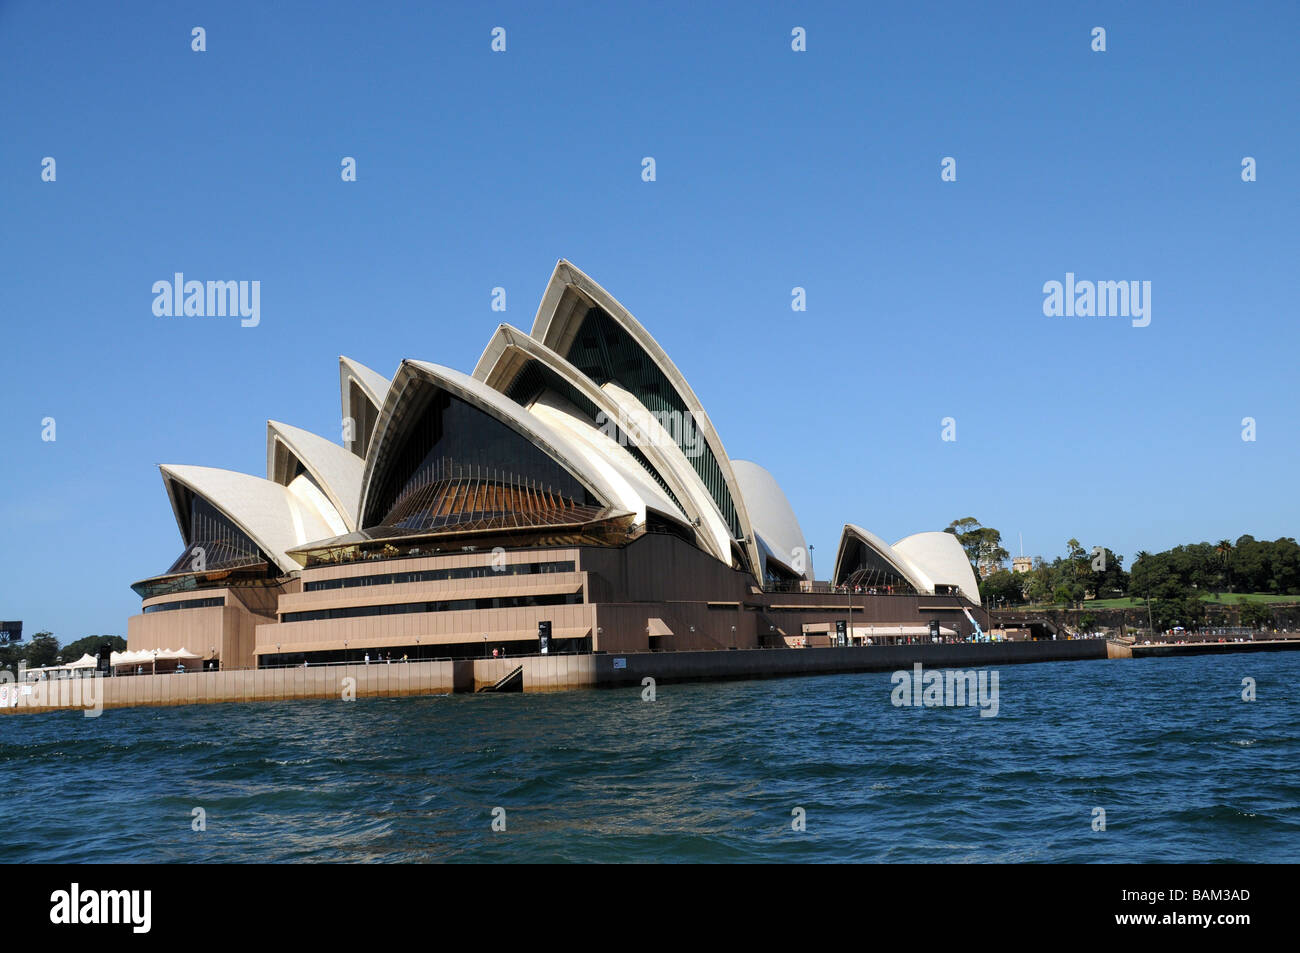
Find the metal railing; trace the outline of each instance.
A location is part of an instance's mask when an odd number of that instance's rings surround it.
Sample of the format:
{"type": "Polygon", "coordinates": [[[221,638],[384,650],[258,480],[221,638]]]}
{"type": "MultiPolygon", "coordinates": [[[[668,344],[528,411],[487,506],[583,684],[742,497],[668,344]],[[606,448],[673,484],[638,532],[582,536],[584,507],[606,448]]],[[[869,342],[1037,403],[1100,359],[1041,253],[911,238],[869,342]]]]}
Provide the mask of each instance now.
{"type": "Polygon", "coordinates": [[[1128,639],[1134,644],[1187,644],[1273,641],[1300,638],[1300,632],[1291,632],[1287,629],[1275,630],[1259,630],[1248,627],[1211,627],[1192,631],[1175,632],[1169,631],[1151,633],[1144,630],[1130,630],[1128,639]]]}

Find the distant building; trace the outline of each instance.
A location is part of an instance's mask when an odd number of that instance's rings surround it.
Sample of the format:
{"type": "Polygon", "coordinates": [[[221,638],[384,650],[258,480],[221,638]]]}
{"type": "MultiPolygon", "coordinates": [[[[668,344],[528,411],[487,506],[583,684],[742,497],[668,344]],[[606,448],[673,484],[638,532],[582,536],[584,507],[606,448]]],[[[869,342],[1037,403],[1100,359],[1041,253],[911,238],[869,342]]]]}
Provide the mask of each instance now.
{"type": "Polygon", "coordinates": [[[1012,571],[1015,573],[1028,573],[1033,569],[1034,563],[1034,557],[1019,556],[1012,559],[1012,571]]]}

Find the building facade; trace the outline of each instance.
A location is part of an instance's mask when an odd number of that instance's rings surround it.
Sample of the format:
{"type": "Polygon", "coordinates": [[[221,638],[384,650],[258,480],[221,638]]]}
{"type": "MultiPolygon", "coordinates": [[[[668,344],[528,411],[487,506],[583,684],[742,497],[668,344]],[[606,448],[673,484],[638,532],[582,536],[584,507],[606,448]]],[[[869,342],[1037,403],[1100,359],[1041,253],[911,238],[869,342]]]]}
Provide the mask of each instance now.
{"type": "Polygon", "coordinates": [[[165,572],[135,583],[143,611],[128,621],[130,651],[185,647],[216,667],[533,654],[545,633],[548,652],[615,652],[822,645],[841,638],[860,643],[929,637],[934,622],[945,636],[969,636],[979,600],[975,575],[954,535],[922,532],[890,545],[854,523],[845,526],[831,579],[818,582],[796,515],[772,474],[754,462],[731,459],[697,396],[661,347],[610,294],[565,260],[551,276],[530,333],[503,324],[493,335],[472,374],[417,360],[405,360],[390,379],[345,357],[339,362],[344,445],[276,421],[268,421],[266,478],[203,467],[163,465],[160,469],[185,547],[165,572]]]}

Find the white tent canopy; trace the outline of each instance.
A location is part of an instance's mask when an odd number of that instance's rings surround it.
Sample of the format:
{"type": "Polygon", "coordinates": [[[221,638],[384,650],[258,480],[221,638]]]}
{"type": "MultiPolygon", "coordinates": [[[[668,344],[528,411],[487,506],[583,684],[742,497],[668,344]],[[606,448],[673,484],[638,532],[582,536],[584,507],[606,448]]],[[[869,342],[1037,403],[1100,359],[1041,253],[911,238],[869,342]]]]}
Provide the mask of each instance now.
{"type": "Polygon", "coordinates": [[[157,661],[163,661],[197,659],[202,657],[183,648],[174,650],[164,648],[156,650],[145,650],[121,652],[112,652],[110,661],[112,666],[152,664],[157,661]]]}

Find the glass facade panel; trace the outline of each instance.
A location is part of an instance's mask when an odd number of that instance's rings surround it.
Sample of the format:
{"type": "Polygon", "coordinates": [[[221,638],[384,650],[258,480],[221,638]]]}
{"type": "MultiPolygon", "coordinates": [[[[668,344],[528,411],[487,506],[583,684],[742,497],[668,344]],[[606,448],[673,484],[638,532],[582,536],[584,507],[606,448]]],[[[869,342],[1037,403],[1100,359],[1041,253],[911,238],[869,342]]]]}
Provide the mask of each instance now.
{"type": "MultiPolygon", "coordinates": [[[[506,396],[525,408],[540,396],[544,390],[550,389],[575,405],[587,416],[594,426],[605,428],[604,419],[599,408],[568,382],[539,361],[529,360],[505,391],[506,396]]],[[[632,440],[615,425],[611,435],[638,463],[651,477],[673,503],[685,514],[680,502],[661,475],[632,440]]]]}
{"type": "Polygon", "coordinates": [[[576,506],[599,507],[600,503],[563,467],[525,437],[495,417],[442,390],[431,387],[415,425],[408,429],[387,470],[384,482],[368,508],[369,525],[404,530],[427,530],[500,520],[527,525],[530,513],[546,514],[576,506]]]}
{"type": "Polygon", "coordinates": [[[847,542],[840,577],[834,581],[837,585],[874,594],[915,594],[916,590],[896,569],[877,552],[856,539],[847,542]]]}
{"type": "Polygon", "coordinates": [[[353,453],[364,458],[378,417],[378,411],[355,381],[349,381],[349,396],[350,406],[353,416],[353,438],[350,447],[353,453]]]}
{"type": "Polygon", "coordinates": [[[156,612],[197,608],[218,607],[226,605],[224,597],[211,597],[205,598],[167,602],[144,607],[143,612],[147,614],[156,612]]]}
{"type": "Polygon", "coordinates": [[[498,568],[491,565],[414,571],[347,577],[305,582],[304,592],[394,584],[481,578],[549,573],[567,573],[575,571],[575,564],[572,560],[555,562],[507,564],[498,568]]]}
{"type": "Polygon", "coordinates": [[[163,575],[194,572],[207,572],[272,562],[243,531],[205,499],[189,490],[182,487],[182,503],[188,510],[189,517],[186,549],[163,575]]]}
{"type": "Polygon", "coordinates": [[[735,505],[728,490],[718,461],[711,449],[701,438],[690,439],[694,430],[694,420],[680,397],[662,372],[620,325],[602,309],[593,306],[588,311],[565,357],[598,385],[613,381],[633,394],[651,412],[675,423],[666,427],[677,441],[718,506],[734,537],[742,536],[735,505]]]}

